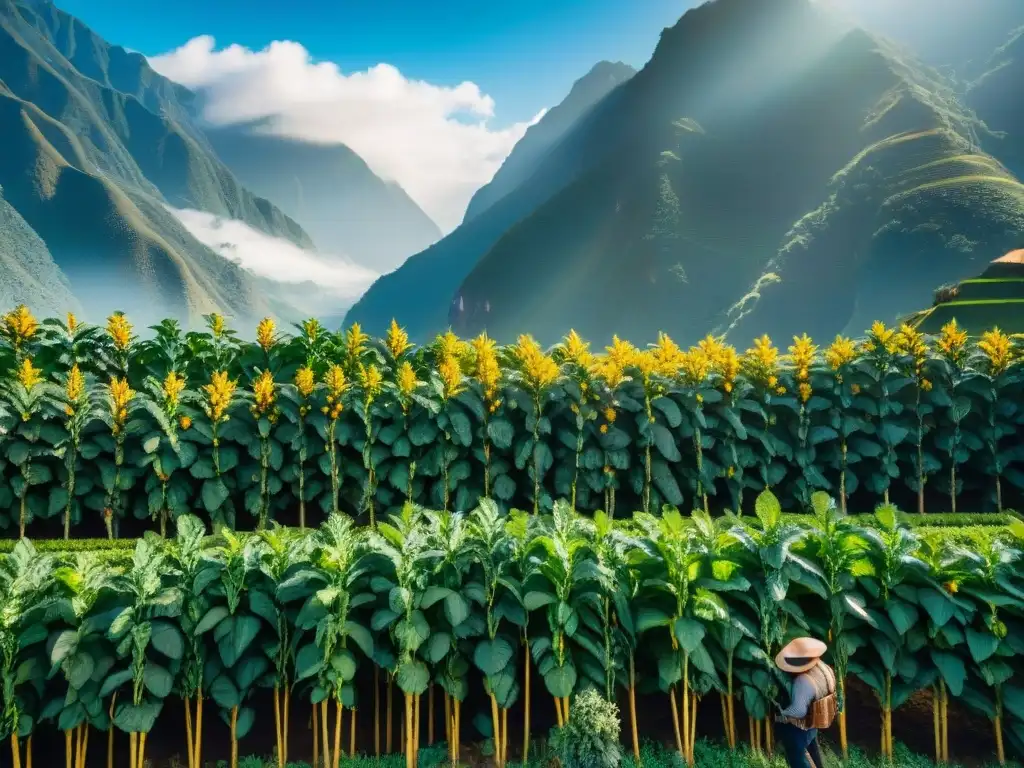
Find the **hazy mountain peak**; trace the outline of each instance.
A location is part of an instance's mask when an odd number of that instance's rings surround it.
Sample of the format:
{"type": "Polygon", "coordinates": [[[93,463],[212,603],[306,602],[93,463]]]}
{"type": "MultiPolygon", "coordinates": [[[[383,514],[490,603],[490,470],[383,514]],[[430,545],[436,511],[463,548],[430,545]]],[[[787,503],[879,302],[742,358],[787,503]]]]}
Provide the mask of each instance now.
{"type": "Polygon", "coordinates": [[[576,122],[614,89],[631,78],[637,71],[622,62],[601,61],[575,82],[564,100],[548,111],[538,123],[530,127],[490,182],[474,195],[467,208],[463,223],[475,217],[528,180],[548,151],[554,147],[576,122]]]}

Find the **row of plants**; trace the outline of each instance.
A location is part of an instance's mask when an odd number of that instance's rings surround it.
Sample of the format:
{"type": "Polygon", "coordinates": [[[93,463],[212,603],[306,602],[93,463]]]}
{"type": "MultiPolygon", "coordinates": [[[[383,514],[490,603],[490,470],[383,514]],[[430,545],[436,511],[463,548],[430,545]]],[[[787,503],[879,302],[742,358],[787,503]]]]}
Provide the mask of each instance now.
{"type": "MultiPolygon", "coordinates": [[[[773,707],[788,683],[771,661],[784,642],[801,633],[827,638],[843,697],[851,675],[872,688],[879,702],[881,754],[894,756],[892,713],[918,692],[932,692],[936,761],[949,762],[949,705],[954,700],[988,718],[997,763],[1024,747],[1024,688],[1019,655],[1024,653],[1023,523],[1015,521],[962,547],[944,528],[911,529],[892,506],[880,506],[870,524],[855,522],[824,492],[812,496],[812,514],[796,522],[767,490],[756,497],[756,516],[712,518],[700,509],[686,518],[673,508],[614,521],[607,514],[582,515],[561,499],[549,514],[503,513],[489,498],[468,514],[405,505],[400,513],[362,528],[340,512],[312,532],[275,527],[255,533],[209,532],[199,517],[180,515],[173,538],[149,533],[120,566],[104,552],[47,553],[23,538],[0,561],[0,732],[20,768],[34,733],[55,727],[64,734],[69,764],[84,768],[91,731],[106,732],[108,751],[118,732],[129,734],[133,768],[144,766],[147,740],[166,706],[185,707],[183,746],[190,768],[202,766],[204,723],[212,713],[231,728],[231,768],[238,767],[238,744],[258,721],[275,728],[277,765],[286,765],[297,735],[291,714],[298,700],[312,704],[314,761],[337,768],[343,752],[355,752],[356,717],[373,719],[374,755],[399,749],[411,768],[425,740],[420,724],[443,720],[449,761],[457,765],[469,727],[490,740],[498,768],[510,761],[509,720],[522,717],[521,760],[531,757],[531,714],[541,696],[552,702],[558,730],[571,723],[577,695],[592,688],[604,699],[624,701],[624,728],[636,757],[643,725],[635,707],[638,693],[665,697],[679,759],[696,762],[698,709],[713,707],[731,749],[744,739],[757,752],[771,755],[773,707]],[[490,707],[463,717],[461,705],[472,691],[482,691],[490,707]],[[273,691],[273,711],[254,711],[251,696],[260,689],[273,691]],[[393,734],[393,708],[404,725],[393,734]]],[[[840,751],[847,755],[845,712],[839,719],[840,751]]]]}
{"type": "Polygon", "coordinates": [[[784,354],[765,336],[744,353],[711,336],[685,351],[665,335],[643,350],[619,339],[597,354],[574,332],[548,351],[527,336],[503,348],[484,335],[467,342],[449,333],[418,349],[396,323],[383,340],[370,339],[357,325],[334,334],[312,319],[287,336],[266,318],[250,343],[241,340],[220,315],[209,315],[205,332],[183,332],[174,321],[163,322],[140,341],[126,316],[116,312],[103,328],[68,319],[38,322],[24,306],[5,315],[0,336],[0,525],[23,536],[33,519],[61,519],[66,538],[75,522],[101,519],[114,537],[124,516],[151,520],[160,531],[184,512],[200,511],[217,525],[259,529],[285,513],[302,526],[341,510],[372,522],[408,502],[441,509],[472,509],[480,497],[494,498],[503,506],[550,512],[555,498],[567,498],[576,510],[658,509],[665,503],[686,508],[744,509],[756,492],[770,486],[790,508],[808,508],[813,491],[828,490],[845,510],[848,497],[860,490],[875,503],[896,490],[917,493],[917,511],[925,511],[926,495],[954,513],[963,492],[999,511],[1024,485],[1024,444],[1013,438],[1024,425],[1024,368],[1019,341],[995,329],[972,342],[953,322],[936,338],[876,323],[861,342],[839,337],[822,351],[806,336],[795,338],[784,354]]]}

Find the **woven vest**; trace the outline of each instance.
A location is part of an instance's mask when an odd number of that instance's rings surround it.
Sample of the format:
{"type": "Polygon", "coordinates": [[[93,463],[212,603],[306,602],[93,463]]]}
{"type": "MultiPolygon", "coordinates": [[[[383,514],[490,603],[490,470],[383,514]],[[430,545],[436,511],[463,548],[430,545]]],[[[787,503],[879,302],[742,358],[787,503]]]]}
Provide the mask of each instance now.
{"type": "Polygon", "coordinates": [[[832,669],[820,661],[815,667],[802,675],[812,683],[815,693],[815,697],[808,709],[807,715],[803,718],[787,718],[788,722],[805,730],[816,729],[823,730],[831,727],[838,712],[838,700],[836,694],[836,682],[835,675],[832,669]]]}

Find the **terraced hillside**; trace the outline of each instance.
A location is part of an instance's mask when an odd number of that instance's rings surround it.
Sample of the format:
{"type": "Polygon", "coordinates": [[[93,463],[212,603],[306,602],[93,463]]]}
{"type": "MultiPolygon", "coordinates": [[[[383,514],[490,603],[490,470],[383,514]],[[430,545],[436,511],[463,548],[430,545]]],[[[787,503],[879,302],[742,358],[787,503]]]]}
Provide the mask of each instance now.
{"type": "Polygon", "coordinates": [[[649,340],[661,329],[688,343],[710,332],[728,332],[738,345],[765,331],[782,340],[804,330],[819,338],[860,331],[875,318],[893,319],[910,308],[930,305],[934,285],[977,275],[990,253],[1010,250],[1024,227],[1024,185],[981,147],[987,131],[959,101],[951,83],[861,29],[845,29],[805,0],[766,4],[747,0],[718,0],[689,12],[664,35],[650,63],[616,93],[618,109],[597,110],[562,141],[556,153],[593,158],[578,179],[512,227],[489,249],[457,291],[448,320],[463,335],[485,330],[501,342],[528,331],[547,343],[568,326],[599,342],[614,334],[649,340]]]}
{"type": "Polygon", "coordinates": [[[913,319],[916,328],[927,333],[938,333],[945,324],[953,320],[972,335],[977,336],[995,327],[1011,334],[1024,334],[1024,250],[1017,250],[997,259],[978,277],[962,281],[942,296],[933,307],[916,315],[913,319]]]}
{"type": "MultiPolygon", "coordinates": [[[[194,208],[242,221],[262,231],[306,247],[313,245],[304,231],[271,203],[248,192],[213,154],[203,136],[187,119],[189,93],[151,71],[143,57],[108,45],[80,23],[44,0],[0,0],[0,181],[5,202],[37,237],[52,259],[47,278],[30,285],[7,280],[23,266],[22,252],[0,247],[6,297],[38,306],[73,306],[62,293],[69,287],[88,316],[110,311],[111,303],[133,313],[141,324],[167,315],[186,320],[216,309],[244,319],[267,312],[268,305],[249,274],[201,245],[168,210],[167,206],[194,208]]],[[[10,242],[15,234],[0,235],[10,242]]]]}

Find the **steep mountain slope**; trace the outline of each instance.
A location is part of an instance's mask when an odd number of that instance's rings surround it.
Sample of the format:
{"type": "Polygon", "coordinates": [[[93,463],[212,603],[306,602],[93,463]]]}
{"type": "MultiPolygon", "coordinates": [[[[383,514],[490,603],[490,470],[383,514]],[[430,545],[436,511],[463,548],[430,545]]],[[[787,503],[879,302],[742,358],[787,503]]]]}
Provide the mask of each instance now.
{"type": "Polygon", "coordinates": [[[984,137],[986,148],[1001,160],[1020,177],[1024,176],[1024,74],[1024,20],[1021,26],[1013,31],[1008,40],[991,57],[984,68],[984,72],[970,84],[966,97],[969,104],[986,123],[991,132],[984,137]]]}
{"type": "Polygon", "coordinates": [[[910,50],[923,61],[933,66],[954,69],[959,77],[974,78],[994,50],[1005,41],[1007,31],[1024,24],[1024,4],[1017,0],[817,0],[820,5],[844,14],[856,24],[896,41],[910,50]]]}
{"type": "MultiPolygon", "coordinates": [[[[449,306],[456,302],[458,286],[483,254],[512,226],[562,189],[599,158],[616,150],[611,142],[592,146],[560,146],[559,152],[548,152],[526,183],[521,184],[429,248],[411,257],[395,272],[381,276],[346,314],[346,323],[358,322],[371,332],[384,334],[392,317],[399,317],[414,340],[423,342],[447,327],[449,306]]],[[[589,135],[589,124],[601,124],[601,116],[613,116],[623,108],[621,102],[622,88],[615,88],[573,124],[572,132],[589,135]]],[[[559,110],[555,107],[533,128],[541,128],[549,120],[558,120],[559,110]]]]}
{"type": "Polygon", "coordinates": [[[600,343],[615,334],[652,340],[659,329],[690,342],[710,331],[727,332],[741,344],[766,331],[782,342],[804,330],[819,338],[861,330],[874,318],[890,319],[911,308],[929,304],[934,285],[965,278],[981,269],[975,253],[1006,252],[1024,225],[1024,186],[978,145],[983,128],[957,100],[952,87],[935,72],[900,55],[864,31],[845,28],[805,0],[717,0],[688,12],[662,39],[650,63],[617,92],[617,110],[597,110],[562,141],[547,164],[566,154],[596,158],[584,175],[502,235],[469,275],[454,300],[449,320],[458,331],[469,334],[484,330],[503,342],[527,331],[550,343],[571,327],[600,343]]]}
{"type": "Polygon", "coordinates": [[[530,178],[544,159],[580,118],[611,91],[633,76],[637,70],[621,62],[602,61],[595,65],[586,75],[575,82],[566,98],[547,113],[541,121],[530,127],[490,182],[475,193],[469,204],[464,219],[464,223],[475,217],[530,178]]]}
{"type": "MultiPolygon", "coordinates": [[[[89,316],[109,313],[113,305],[135,313],[140,324],[167,315],[187,321],[217,308],[243,319],[266,311],[266,304],[250,274],[213,253],[190,235],[166,206],[195,208],[242,221],[259,230],[309,248],[312,244],[304,230],[267,201],[246,191],[216,157],[187,117],[188,93],[151,71],[143,58],[112,47],[45,0],[0,0],[0,132],[5,144],[0,156],[0,182],[6,202],[37,235],[66,279],[53,281],[54,288],[68,284],[89,316]]],[[[3,250],[0,259],[5,265],[19,262],[20,254],[3,250]]],[[[58,294],[48,297],[51,303],[62,301],[58,294]]]]}
{"type": "Polygon", "coordinates": [[[380,272],[389,272],[411,255],[419,252],[442,237],[440,229],[398,184],[381,180],[358,155],[344,145],[317,145],[258,132],[258,126],[235,126],[205,131],[217,154],[247,188],[270,199],[310,233],[319,250],[328,254],[346,255],[356,262],[380,272]]]}

